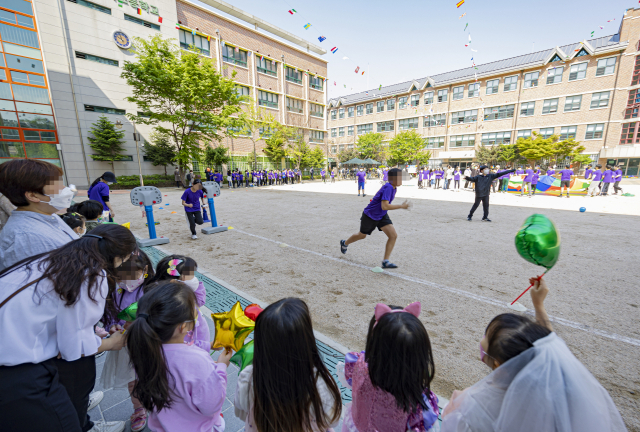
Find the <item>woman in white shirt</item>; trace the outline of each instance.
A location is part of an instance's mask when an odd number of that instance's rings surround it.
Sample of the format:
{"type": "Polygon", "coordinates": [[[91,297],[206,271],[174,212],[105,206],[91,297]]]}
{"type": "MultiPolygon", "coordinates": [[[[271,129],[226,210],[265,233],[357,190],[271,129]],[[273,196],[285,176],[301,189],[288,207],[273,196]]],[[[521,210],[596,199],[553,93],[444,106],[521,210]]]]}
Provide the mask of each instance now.
{"type": "Polygon", "coordinates": [[[86,431],[93,426],[87,416],[88,399],[95,382],[95,354],[108,350],[120,350],[124,344],[124,336],[119,332],[104,340],[95,335],[93,326],[106,314],[114,314],[113,306],[105,301],[114,293],[116,269],[129,258],[136,248],[135,238],[127,228],[106,224],[95,228],[92,232],[57,249],[21,261],[0,272],[0,328],[3,334],[0,344],[0,417],[3,431],[86,431]]]}

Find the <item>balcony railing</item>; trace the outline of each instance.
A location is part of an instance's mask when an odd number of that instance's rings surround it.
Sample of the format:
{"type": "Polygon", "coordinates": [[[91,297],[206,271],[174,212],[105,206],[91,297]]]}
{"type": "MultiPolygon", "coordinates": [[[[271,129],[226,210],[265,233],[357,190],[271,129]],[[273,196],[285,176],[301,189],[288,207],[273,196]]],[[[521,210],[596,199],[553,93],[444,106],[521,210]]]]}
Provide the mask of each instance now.
{"type": "Polygon", "coordinates": [[[292,112],[299,113],[303,113],[303,110],[304,109],[291,106],[287,106],[287,110],[292,112]]]}
{"type": "Polygon", "coordinates": [[[286,80],[292,82],[299,84],[303,83],[302,82],[302,80],[298,78],[291,76],[286,76],[286,80]]]}
{"type": "Polygon", "coordinates": [[[323,89],[322,85],[316,84],[310,84],[310,87],[313,89],[319,90],[323,90],[323,89]]]}
{"type": "Polygon", "coordinates": [[[238,59],[231,57],[223,56],[223,61],[246,67],[247,66],[247,62],[240,59],[238,59]]]}
{"type": "Polygon", "coordinates": [[[263,68],[258,66],[257,68],[258,72],[259,72],[271,75],[275,77],[277,77],[277,72],[269,69],[263,68]]]}
{"type": "Polygon", "coordinates": [[[259,98],[258,102],[260,106],[264,106],[274,108],[278,108],[278,104],[279,103],[265,100],[260,100],[259,98]]]}
{"type": "Polygon", "coordinates": [[[311,116],[320,117],[318,118],[323,118],[323,112],[321,112],[311,111],[310,114],[311,116]]]}

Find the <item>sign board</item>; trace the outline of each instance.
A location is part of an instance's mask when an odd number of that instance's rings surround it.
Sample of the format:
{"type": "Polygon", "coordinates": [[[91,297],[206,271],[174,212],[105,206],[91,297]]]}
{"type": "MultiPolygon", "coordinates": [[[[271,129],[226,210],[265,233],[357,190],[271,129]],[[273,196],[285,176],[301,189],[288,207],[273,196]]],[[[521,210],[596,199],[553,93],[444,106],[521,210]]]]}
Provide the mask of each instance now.
{"type": "Polygon", "coordinates": [[[131,192],[130,196],[132,204],[138,206],[142,205],[149,206],[162,203],[162,194],[160,190],[156,187],[152,186],[143,186],[134,188],[131,192]]]}

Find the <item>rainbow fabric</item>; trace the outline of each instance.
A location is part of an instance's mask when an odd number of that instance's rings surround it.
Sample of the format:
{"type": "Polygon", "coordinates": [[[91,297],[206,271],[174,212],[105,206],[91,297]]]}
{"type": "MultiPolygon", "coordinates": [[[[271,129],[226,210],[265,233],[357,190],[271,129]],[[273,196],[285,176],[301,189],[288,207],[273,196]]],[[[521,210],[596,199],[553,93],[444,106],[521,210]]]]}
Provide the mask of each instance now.
{"type": "MultiPolygon", "coordinates": [[[[560,193],[560,180],[552,176],[541,175],[538,180],[536,193],[545,195],[558,196],[560,193]]],[[[577,178],[572,178],[570,182],[570,186],[569,190],[572,195],[586,195],[589,185],[591,181],[577,178]]],[[[522,187],[522,180],[526,175],[512,175],[509,180],[507,192],[514,193],[521,193],[522,187]]]]}

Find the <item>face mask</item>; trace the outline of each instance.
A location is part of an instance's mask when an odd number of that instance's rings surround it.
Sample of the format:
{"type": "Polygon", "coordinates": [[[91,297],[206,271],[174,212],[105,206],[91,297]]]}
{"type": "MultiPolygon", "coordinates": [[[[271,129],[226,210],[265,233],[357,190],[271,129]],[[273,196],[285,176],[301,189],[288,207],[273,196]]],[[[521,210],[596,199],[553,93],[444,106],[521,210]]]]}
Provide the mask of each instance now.
{"type": "Polygon", "coordinates": [[[484,358],[486,354],[482,346],[481,342],[479,343],[480,353],[480,358],[483,363],[484,363],[484,358]]]}
{"type": "Polygon", "coordinates": [[[143,282],[145,278],[145,274],[143,274],[136,280],[125,280],[118,282],[119,289],[120,288],[125,289],[129,292],[132,292],[140,286],[143,282]]]}
{"type": "Polygon", "coordinates": [[[194,291],[198,288],[199,284],[199,280],[195,276],[191,279],[182,281],[184,283],[188,286],[194,291]]]}
{"type": "Polygon", "coordinates": [[[488,175],[490,171],[489,169],[484,169],[483,172],[485,175],[488,175]]]}
{"type": "Polygon", "coordinates": [[[73,190],[69,187],[64,187],[58,194],[54,194],[50,195],[44,194],[44,195],[49,197],[50,201],[46,203],[59,210],[63,210],[68,208],[71,204],[74,194],[73,190]]]}
{"type": "Polygon", "coordinates": [[[82,236],[86,233],[86,226],[80,234],[77,235],[82,236]]]}

